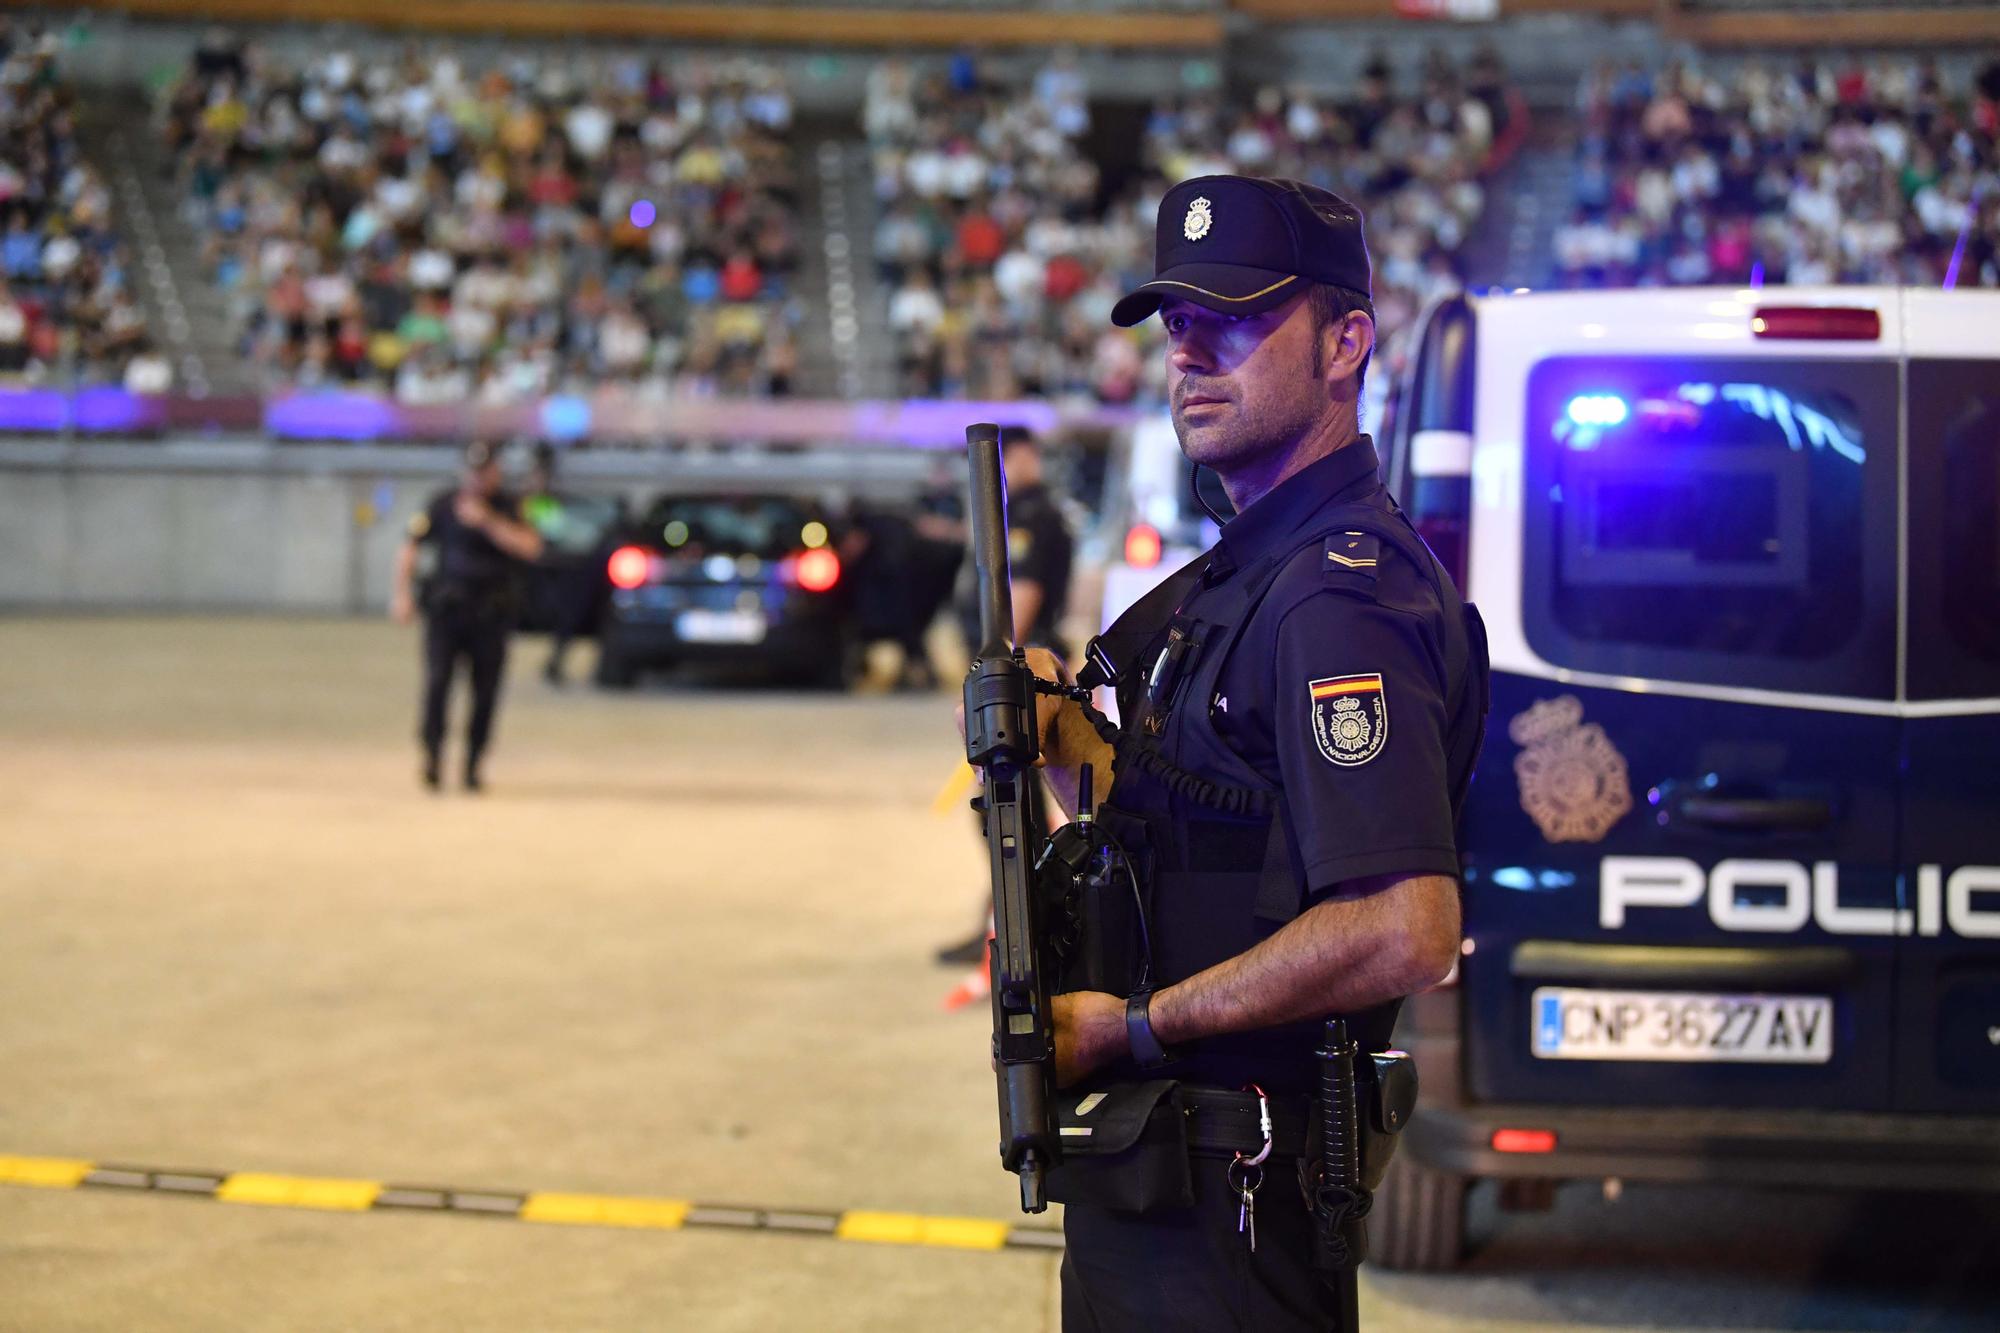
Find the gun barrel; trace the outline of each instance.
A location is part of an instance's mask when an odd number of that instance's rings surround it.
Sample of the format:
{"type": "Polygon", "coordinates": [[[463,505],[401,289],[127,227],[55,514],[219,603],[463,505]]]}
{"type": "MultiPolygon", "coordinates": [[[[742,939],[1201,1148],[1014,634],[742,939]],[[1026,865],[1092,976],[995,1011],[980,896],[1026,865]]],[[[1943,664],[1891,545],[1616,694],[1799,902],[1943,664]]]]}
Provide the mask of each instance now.
{"type": "Polygon", "coordinates": [[[966,436],[970,466],[970,520],[980,622],[980,657],[1008,656],[1013,642],[1013,620],[1007,540],[1006,491],[1001,462],[1000,426],[992,423],[977,423],[967,427],[966,436]]]}

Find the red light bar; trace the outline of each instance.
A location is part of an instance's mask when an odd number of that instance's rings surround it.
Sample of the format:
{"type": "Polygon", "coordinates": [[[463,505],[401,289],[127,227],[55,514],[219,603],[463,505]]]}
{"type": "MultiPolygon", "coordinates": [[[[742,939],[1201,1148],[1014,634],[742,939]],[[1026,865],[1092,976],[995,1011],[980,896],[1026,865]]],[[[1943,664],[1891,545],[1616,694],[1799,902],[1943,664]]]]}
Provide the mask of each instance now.
{"type": "Polygon", "coordinates": [[[1544,1130],[1509,1128],[1501,1128],[1494,1131],[1491,1137],[1491,1147],[1496,1152],[1537,1154],[1553,1152],[1557,1143],[1555,1132],[1544,1130]]]}
{"type": "Polygon", "coordinates": [[[1878,341],[1881,335],[1881,318],[1878,310],[1846,307],[1760,307],[1753,313],[1752,328],[1754,337],[1765,339],[1859,341],[1878,341]]]}

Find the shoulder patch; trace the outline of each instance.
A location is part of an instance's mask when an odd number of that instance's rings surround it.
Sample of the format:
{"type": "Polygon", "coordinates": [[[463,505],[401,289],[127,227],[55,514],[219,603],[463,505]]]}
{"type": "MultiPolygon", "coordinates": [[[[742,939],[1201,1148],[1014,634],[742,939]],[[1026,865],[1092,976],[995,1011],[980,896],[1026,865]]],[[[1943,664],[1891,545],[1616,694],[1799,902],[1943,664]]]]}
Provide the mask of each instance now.
{"type": "Polygon", "coordinates": [[[409,518],[407,533],[411,540],[422,540],[429,534],[431,526],[430,518],[427,511],[418,511],[409,518]]]}
{"type": "Polygon", "coordinates": [[[1324,543],[1322,561],[1322,578],[1327,585],[1373,593],[1379,564],[1381,541],[1375,534],[1356,531],[1346,531],[1330,534],[1324,543]]]}
{"type": "Polygon", "coordinates": [[[1307,683],[1314,739],[1323,757],[1339,767],[1361,766],[1376,757],[1386,744],[1387,732],[1386,701],[1383,676],[1377,672],[1313,680],[1307,683]]]}

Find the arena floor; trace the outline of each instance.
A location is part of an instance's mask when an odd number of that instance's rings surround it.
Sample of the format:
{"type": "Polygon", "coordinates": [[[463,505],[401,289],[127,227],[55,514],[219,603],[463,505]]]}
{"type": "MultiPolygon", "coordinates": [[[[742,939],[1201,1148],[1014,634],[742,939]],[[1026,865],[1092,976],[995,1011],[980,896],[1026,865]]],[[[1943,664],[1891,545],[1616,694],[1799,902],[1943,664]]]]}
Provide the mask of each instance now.
{"type": "MultiPolygon", "coordinates": [[[[0,1155],[511,1192],[550,1191],[816,1211],[1020,1220],[994,1154],[984,1009],[944,1010],[957,975],[932,965],[931,949],[970,926],[983,871],[966,817],[931,809],[956,753],[948,700],[663,687],[623,697],[541,684],[539,643],[518,649],[485,797],[423,794],[415,782],[413,633],[350,620],[60,619],[0,622],[0,1155]]],[[[249,1207],[125,1190],[0,1187],[0,1329],[1054,1329],[1054,1253],[897,1245],[697,1227],[626,1230],[430,1214],[249,1207]]],[[[2000,1261],[1980,1213],[1684,1191],[1653,1208],[1570,1192],[1556,1213],[1517,1221],[1464,1278],[1370,1277],[1362,1295],[1370,1329],[1593,1327],[1947,1328],[1990,1303],[1964,1294],[2000,1261]],[[1941,1216],[1945,1242],[1911,1246],[1907,1236],[1941,1216]],[[1877,1236],[1890,1237],[1891,1275],[1870,1273],[1877,1236]]]]}

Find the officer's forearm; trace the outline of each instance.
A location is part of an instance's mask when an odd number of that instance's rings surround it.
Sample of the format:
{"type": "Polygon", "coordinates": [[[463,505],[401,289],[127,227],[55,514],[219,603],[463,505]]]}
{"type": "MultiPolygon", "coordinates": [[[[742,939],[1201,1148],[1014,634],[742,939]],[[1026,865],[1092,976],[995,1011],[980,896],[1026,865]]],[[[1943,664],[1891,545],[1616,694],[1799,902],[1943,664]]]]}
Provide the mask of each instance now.
{"type": "Polygon", "coordinates": [[[1012,605],[1014,621],[1014,638],[1016,643],[1023,643],[1027,641],[1041,609],[1043,598],[1043,589],[1040,583],[1034,580],[1020,579],[1012,582],[1012,605]]]}
{"type": "Polygon", "coordinates": [[[1448,973],[1459,952],[1459,914],[1455,881],[1436,875],[1379,877],[1389,885],[1364,897],[1333,900],[1316,904],[1256,947],[1155,994],[1149,1013],[1155,1034],[1168,1045],[1368,1008],[1434,985],[1448,973]]]}
{"type": "Polygon", "coordinates": [[[393,595],[398,598],[407,598],[411,596],[417,555],[416,544],[411,541],[405,541],[398,549],[394,573],[393,595]]]}
{"type": "Polygon", "coordinates": [[[486,532],[493,542],[514,557],[526,561],[538,560],[543,550],[543,540],[539,532],[529,525],[495,513],[486,522],[486,532]]]}

